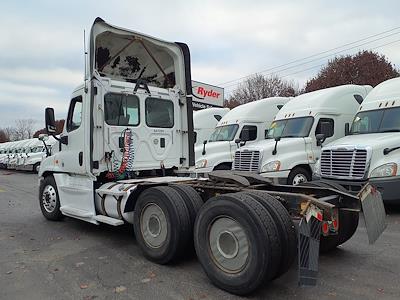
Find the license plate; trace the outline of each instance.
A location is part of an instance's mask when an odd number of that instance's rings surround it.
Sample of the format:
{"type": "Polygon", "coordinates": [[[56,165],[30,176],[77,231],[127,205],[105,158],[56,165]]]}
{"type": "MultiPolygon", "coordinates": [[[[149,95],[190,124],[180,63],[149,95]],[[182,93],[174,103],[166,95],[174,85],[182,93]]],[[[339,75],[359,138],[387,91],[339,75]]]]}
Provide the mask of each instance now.
{"type": "Polygon", "coordinates": [[[387,227],[386,218],[386,214],[382,198],[380,192],[375,188],[368,183],[360,192],[358,195],[361,201],[362,208],[368,236],[369,242],[371,244],[375,243],[375,242],[387,227]]]}

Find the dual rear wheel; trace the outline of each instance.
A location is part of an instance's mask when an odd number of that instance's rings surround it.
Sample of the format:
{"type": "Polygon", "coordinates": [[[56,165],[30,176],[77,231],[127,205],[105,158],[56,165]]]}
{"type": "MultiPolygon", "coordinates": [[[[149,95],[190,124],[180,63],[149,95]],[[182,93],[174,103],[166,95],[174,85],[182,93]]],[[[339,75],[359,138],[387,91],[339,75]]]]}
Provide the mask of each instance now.
{"type": "Polygon", "coordinates": [[[196,191],[189,186],[178,185],[149,188],[140,195],[135,206],[134,219],[134,228],[137,241],[145,256],[152,261],[163,264],[175,261],[189,252],[193,242],[198,259],[208,277],[217,286],[231,293],[242,295],[250,293],[259,287],[263,282],[275,279],[287,271],[292,264],[297,254],[297,235],[295,227],[287,210],[280,202],[270,195],[264,192],[244,192],[220,195],[211,198],[204,204],[196,191]]]}

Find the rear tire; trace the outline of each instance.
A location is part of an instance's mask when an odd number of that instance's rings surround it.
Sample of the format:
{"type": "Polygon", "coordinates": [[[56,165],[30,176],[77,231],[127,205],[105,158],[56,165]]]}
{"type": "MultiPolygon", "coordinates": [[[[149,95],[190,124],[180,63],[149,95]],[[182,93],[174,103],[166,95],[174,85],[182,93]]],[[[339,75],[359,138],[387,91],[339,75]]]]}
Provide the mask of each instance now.
{"type": "Polygon", "coordinates": [[[58,191],[57,186],[55,180],[53,176],[47,176],[40,182],[39,193],[39,203],[42,213],[46,219],[54,221],[62,220],[63,216],[60,210],[60,203],[58,191]]]}
{"type": "Polygon", "coordinates": [[[297,233],[296,228],[293,222],[289,213],[282,203],[277,200],[272,196],[265,192],[257,191],[250,192],[245,192],[261,204],[270,213],[276,224],[281,242],[282,254],[277,273],[274,277],[274,279],[279,277],[288,271],[295,259],[297,255],[297,233]]]}
{"type": "Polygon", "coordinates": [[[179,193],[185,202],[188,209],[189,215],[190,215],[191,227],[193,230],[194,223],[197,215],[199,211],[203,204],[203,201],[199,194],[197,193],[195,189],[190,186],[182,184],[175,184],[169,186],[179,193]]]}
{"type": "Polygon", "coordinates": [[[203,269],[211,281],[220,288],[234,294],[243,295],[250,293],[256,289],[267,279],[273,278],[277,272],[281,256],[281,247],[277,229],[272,217],[263,206],[248,195],[235,193],[220,195],[212,198],[203,205],[196,219],[194,231],[194,239],[196,252],[203,269]]]}
{"type": "Polygon", "coordinates": [[[178,259],[182,254],[186,248],[190,240],[191,230],[191,226],[189,213],[185,203],[180,194],[172,188],[167,186],[150,187],[141,193],[136,203],[134,213],[134,230],[137,241],[145,257],[154,262],[161,264],[165,264],[178,259]]]}
{"type": "Polygon", "coordinates": [[[305,183],[310,181],[311,179],[311,175],[309,171],[302,167],[295,167],[289,174],[287,181],[287,184],[290,185],[297,185],[305,183]]]}

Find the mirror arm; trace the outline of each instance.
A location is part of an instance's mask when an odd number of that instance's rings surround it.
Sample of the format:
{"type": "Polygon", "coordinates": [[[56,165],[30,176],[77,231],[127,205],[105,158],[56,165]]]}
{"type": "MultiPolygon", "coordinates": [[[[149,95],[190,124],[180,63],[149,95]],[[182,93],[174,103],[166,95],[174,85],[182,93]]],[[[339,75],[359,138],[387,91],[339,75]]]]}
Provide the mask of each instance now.
{"type": "Polygon", "coordinates": [[[276,155],[277,153],[277,145],[279,140],[275,140],[275,144],[274,148],[272,152],[272,155],[276,155]]]}

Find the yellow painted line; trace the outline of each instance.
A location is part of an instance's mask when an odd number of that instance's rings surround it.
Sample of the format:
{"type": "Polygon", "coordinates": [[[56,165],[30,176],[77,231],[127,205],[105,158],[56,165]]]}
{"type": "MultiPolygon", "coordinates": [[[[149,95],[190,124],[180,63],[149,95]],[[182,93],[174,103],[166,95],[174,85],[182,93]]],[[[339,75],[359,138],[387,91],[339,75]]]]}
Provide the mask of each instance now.
{"type": "Polygon", "coordinates": [[[0,192],[5,192],[5,190],[0,188],[0,192]]]}

